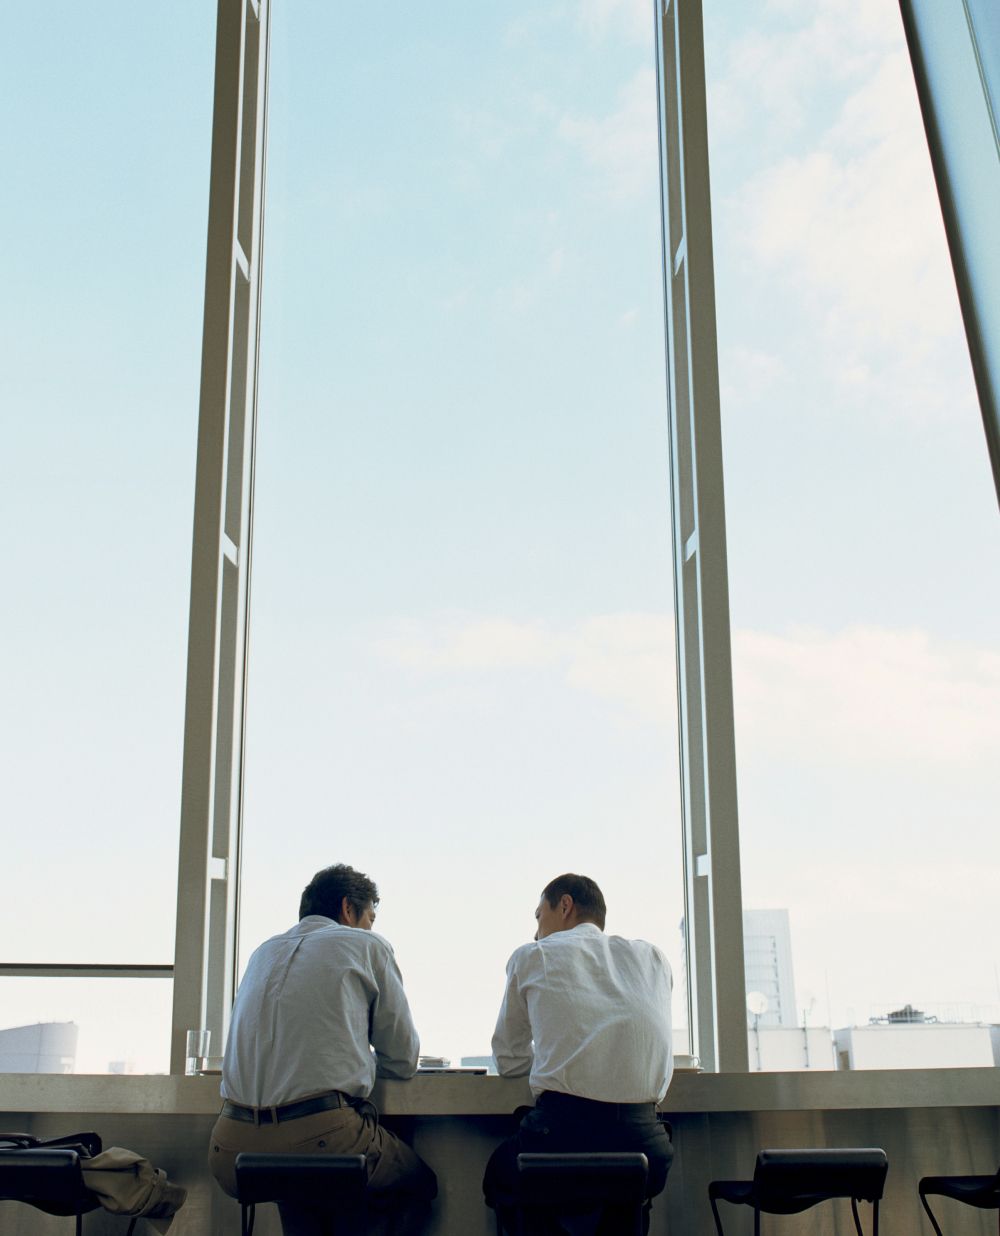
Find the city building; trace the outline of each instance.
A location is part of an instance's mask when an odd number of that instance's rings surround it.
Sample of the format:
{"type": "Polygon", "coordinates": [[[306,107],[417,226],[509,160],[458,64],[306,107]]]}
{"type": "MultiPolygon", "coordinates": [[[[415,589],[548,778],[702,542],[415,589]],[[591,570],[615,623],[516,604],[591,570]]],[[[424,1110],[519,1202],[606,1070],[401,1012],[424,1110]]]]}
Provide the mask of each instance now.
{"type": "Polygon", "coordinates": [[[745,979],[748,1002],[748,1025],[752,1027],[794,1027],[798,1025],[789,916],[787,909],[751,910],[744,909],[743,917],[745,979]],[[749,1006],[755,994],[763,997],[767,1003],[763,1012],[757,1013],[749,1006]]]}
{"type": "Polygon", "coordinates": [[[751,1071],[774,1072],[797,1072],[809,1070],[831,1071],[837,1067],[833,1038],[828,1027],[803,1026],[798,1028],[762,1024],[748,1029],[749,1064],[751,1071]]]}
{"type": "Polygon", "coordinates": [[[908,1004],[880,1018],[874,1018],[866,1025],[839,1028],[834,1033],[837,1068],[844,1070],[972,1068],[994,1067],[995,1063],[994,1046],[995,1027],[982,1023],[941,1022],[908,1004]]]}
{"type": "Polygon", "coordinates": [[[74,1071],[79,1029],[74,1022],[53,1022],[28,1025],[0,1030],[0,1073],[57,1073],[70,1074],[74,1071]]]}

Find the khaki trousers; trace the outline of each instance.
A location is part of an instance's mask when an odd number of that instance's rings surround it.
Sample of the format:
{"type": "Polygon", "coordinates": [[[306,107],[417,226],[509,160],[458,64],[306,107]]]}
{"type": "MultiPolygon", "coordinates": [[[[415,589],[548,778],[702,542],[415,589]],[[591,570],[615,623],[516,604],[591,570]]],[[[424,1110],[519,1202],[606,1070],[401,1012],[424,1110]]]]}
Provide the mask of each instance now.
{"type": "MultiPolygon", "coordinates": [[[[209,1149],[209,1167],[219,1184],[231,1196],[236,1196],[235,1159],[240,1152],[354,1155],[365,1154],[368,1165],[368,1236],[398,1236],[418,1232],[437,1189],[436,1175],[410,1147],[379,1124],[376,1108],[368,1102],[359,1102],[357,1106],[328,1110],[276,1124],[257,1125],[220,1116],[213,1129],[209,1149]]],[[[283,1204],[280,1209],[285,1236],[319,1236],[329,1230],[330,1216],[283,1204]]]]}

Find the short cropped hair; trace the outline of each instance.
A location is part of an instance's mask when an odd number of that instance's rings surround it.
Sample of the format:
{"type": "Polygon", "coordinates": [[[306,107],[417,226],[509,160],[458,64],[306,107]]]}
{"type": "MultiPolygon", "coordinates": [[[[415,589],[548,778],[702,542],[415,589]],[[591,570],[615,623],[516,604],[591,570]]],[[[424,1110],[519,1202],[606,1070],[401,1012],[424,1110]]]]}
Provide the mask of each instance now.
{"type": "Polygon", "coordinates": [[[368,906],[378,905],[379,897],[377,886],[368,876],[344,864],[336,864],[318,872],[304,889],[300,902],[299,913],[300,919],[313,915],[321,915],[339,922],[344,897],[358,916],[362,915],[368,906]]]}
{"type": "Polygon", "coordinates": [[[567,873],[557,877],[546,886],[542,894],[552,909],[556,907],[561,897],[567,894],[571,897],[581,919],[594,922],[603,932],[606,919],[606,906],[604,897],[597,883],[588,877],[571,873],[567,873]]]}

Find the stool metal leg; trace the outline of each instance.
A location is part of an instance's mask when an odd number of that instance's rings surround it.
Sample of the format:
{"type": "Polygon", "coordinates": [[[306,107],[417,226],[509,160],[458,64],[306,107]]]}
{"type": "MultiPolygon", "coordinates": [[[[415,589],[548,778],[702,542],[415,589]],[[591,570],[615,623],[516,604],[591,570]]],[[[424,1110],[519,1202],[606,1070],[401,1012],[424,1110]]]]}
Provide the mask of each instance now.
{"type": "Polygon", "coordinates": [[[930,1207],[925,1194],[921,1192],[920,1197],[921,1202],[929,1218],[937,1236],[943,1236],[941,1229],[930,1207]]]}
{"type": "Polygon", "coordinates": [[[724,1236],[724,1232],[715,1198],[710,1195],[710,1202],[714,1218],[717,1231],[717,1236],[724,1236]]]}

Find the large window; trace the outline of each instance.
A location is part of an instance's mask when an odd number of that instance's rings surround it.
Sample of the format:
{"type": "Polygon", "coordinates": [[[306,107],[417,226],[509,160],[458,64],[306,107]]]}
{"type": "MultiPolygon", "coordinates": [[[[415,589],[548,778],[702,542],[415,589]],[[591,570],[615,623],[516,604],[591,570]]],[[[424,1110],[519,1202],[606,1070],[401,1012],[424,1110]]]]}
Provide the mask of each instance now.
{"type": "MultiPolygon", "coordinates": [[[[744,895],[747,910],[787,910],[794,975],[779,1018],[774,997],[759,1022],[859,1031],[869,1026],[896,1033],[895,1064],[990,1063],[989,1032],[983,1027],[978,1061],[966,1054],[967,1035],[936,1036],[933,1056],[917,1049],[919,1024],[995,1022],[1000,1018],[990,877],[1000,858],[995,822],[1000,786],[1000,646],[997,642],[1000,536],[983,432],[900,16],[892,5],[771,5],[764,11],[716,0],[705,4],[744,895]]],[[[778,939],[759,917],[747,944],[778,939]]],[[[757,958],[753,989],[768,981],[757,958]]],[[[842,1064],[852,1034],[838,1036],[842,1064]]]]}
{"type": "MultiPolygon", "coordinates": [[[[246,745],[241,732],[252,422],[237,414],[257,398],[258,46],[266,46],[267,3],[225,6],[212,136],[214,6],[187,1],[164,9],[110,2],[93,13],[52,5],[7,12],[0,71],[5,124],[0,390],[9,460],[0,495],[5,589],[1,892],[11,930],[0,963],[3,1015],[0,1068],[34,1054],[75,1071],[167,1069],[169,981],[174,942],[182,738],[187,743],[173,1060],[189,1025],[222,1023],[229,978],[261,938],[293,922],[302,885],[318,867],[342,859],[370,872],[383,888],[378,928],[395,944],[427,1052],[485,1055],[508,953],[530,935],[539,887],[565,868],[595,875],[609,898],[609,930],[656,940],[675,964],[677,1045],[683,1051],[682,863],[696,913],[702,1037],[733,1007],[740,904],[703,891],[736,887],[733,844],[718,883],[711,796],[710,748],[690,742],[685,801],[705,833],[682,859],[671,559],[688,589],[682,702],[695,729],[729,687],[721,650],[690,639],[712,598],[703,596],[701,516],[670,546],[653,7],[642,3],[454,5],[427,12],[283,1],[274,5],[246,745]],[[210,140],[213,186],[197,519],[215,527],[197,543],[186,735],[184,693],[210,140]]],[[[996,512],[969,363],[900,21],[891,5],[704,3],[747,970],[750,1068],[978,1063],[1000,1011],[991,915],[1000,705],[996,512]],[[766,1047],[768,1032],[826,1029],[785,1051],[766,1047]]],[[[696,386],[715,365],[690,247],[706,212],[669,237],[670,341],[697,337],[696,386]]],[[[704,459],[681,464],[695,511],[704,459]]]]}
{"type": "Polygon", "coordinates": [[[605,886],[611,931],[654,939],[673,961],[678,980],[674,1016],[683,1022],[680,847],[653,33],[650,12],[528,4],[424,11],[281,3],[272,12],[266,260],[262,328],[241,926],[242,954],[294,920],[300,890],[316,868],[343,859],[371,872],[385,895],[377,926],[395,945],[426,1049],[452,1057],[488,1053],[508,953],[531,936],[540,887],[563,870],[584,870],[605,886]]]}
{"type": "MultiPolygon", "coordinates": [[[[4,593],[0,896],[4,909],[3,963],[165,964],[172,961],[184,674],[210,130],[214,23],[210,5],[190,2],[167,6],[50,4],[6,7],[0,53],[2,136],[0,382],[5,464],[0,492],[1,556],[4,593]]],[[[75,1070],[166,1070],[171,986],[168,980],[21,976],[0,976],[0,1029],[43,1022],[75,1022],[75,1070]]]]}

